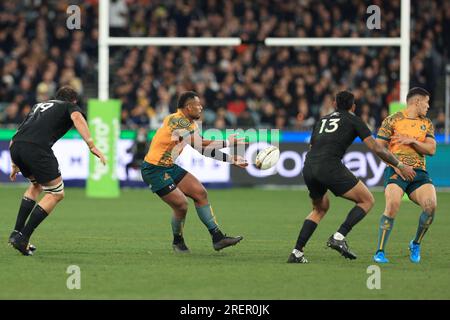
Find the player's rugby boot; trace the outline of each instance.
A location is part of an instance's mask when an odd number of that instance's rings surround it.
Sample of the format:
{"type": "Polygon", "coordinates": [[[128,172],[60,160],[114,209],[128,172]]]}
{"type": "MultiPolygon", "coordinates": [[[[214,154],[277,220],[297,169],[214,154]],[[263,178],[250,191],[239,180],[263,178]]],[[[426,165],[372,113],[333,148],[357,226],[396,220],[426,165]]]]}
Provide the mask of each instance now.
{"type": "Polygon", "coordinates": [[[420,253],[420,244],[415,244],[412,240],[409,244],[410,256],[410,261],[414,263],[419,263],[421,258],[420,253]]]}
{"type": "Polygon", "coordinates": [[[27,238],[20,232],[10,239],[10,242],[12,246],[26,256],[30,256],[34,253],[30,250],[29,246],[29,242],[28,238],[27,238]]]}
{"type": "Polygon", "coordinates": [[[287,263],[299,263],[303,264],[308,263],[308,261],[303,254],[299,257],[298,257],[293,253],[291,253],[288,258],[287,263]]]}
{"type": "Polygon", "coordinates": [[[223,235],[225,236],[221,239],[215,242],[213,242],[213,246],[216,251],[218,251],[230,246],[234,246],[235,245],[243,239],[243,237],[241,236],[233,237],[229,237],[225,235],[223,235]]]}
{"type": "Polygon", "coordinates": [[[190,253],[190,251],[188,247],[186,245],[183,239],[182,241],[176,242],[178,243],[173,243],[172,246],[175,253],[190,253]]]}
{"type": "Polygon", "coordinates": [[[389,261],[385,256],[385,255],[384,251],[379,251],[373,256],[373,260],[378,263],[382,264],[384,263],[388,263],[389,261]]]}
{"type": "MultiPolygon", "coordinates": [[[[14,230],[11,234],[9,238],[8,243],[11,244],[11,239],[20,232],[16,230],[14,230]]],[[[30,249],[33,253],[37,248],[37,247],[30,243],[29,244],[29,251],[30,249]]]]}
{"type": "Polygon", "coordinates": [[[343,256],[351,260],[358,258],[355,254],[350,251],[347,243],[345,239],[341,240],[338,240],[333,237],[333,235],[331,235],[327,242],[327,246],[339,252],[343,256]]]}

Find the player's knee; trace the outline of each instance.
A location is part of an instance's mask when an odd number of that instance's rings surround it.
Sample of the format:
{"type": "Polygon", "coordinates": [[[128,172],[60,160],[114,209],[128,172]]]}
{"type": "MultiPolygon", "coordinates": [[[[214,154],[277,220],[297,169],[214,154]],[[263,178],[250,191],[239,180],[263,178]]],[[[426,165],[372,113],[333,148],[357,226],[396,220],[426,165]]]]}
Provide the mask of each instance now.
{"type": "Polygon", "coordinates": [[[327,212],[327,209],[323,208],[318,209],[314,210],[316,211],[316,214],[322,218],[324,217],[327,212]]]}
{"type": "Polygon", "coordinates": [[[373,195],[370,192],[369,195],[368,195],[366,200],[365,201],[366,209],[368,210],[365,210],[367,214],[371,209],[372,209],[375,203],[375,199],[373,195]]]}
{"type": "Polygon", "coordinates": [[[428,214],[430,215],[434,215],[435,211],[436,211],[437,205],[436,201],[430,199],[428,200],[427,200],[424,207],[424,211],[428,214]]]}
{"type": "Polygon", "coordinates": [[[38,184],[36,184],[35,186],[34,184],[34,189],[36,192],[36,193],[40,194],[43,190],[42,186],[38,184]]]}
{"type": "Polygon", "coordinates": [[[313,214],[314,214],[320,217],[320,219],[324,217],[327,212],[329,208],[329,204],[320,204],[322,205],[314,206],[313,210],[313,214]]]}
{"type": "Polygon", "coordinates": [[[208,193],[206,189],[205,188],[201,188],[196,194],[196,198],[198,199],[195,199],[200,201],[202,200],[206,200],[208,197],[208,193]]]}
{"type": "Polygon", "coordinates": [[[54,199],[58,202],[62,201],[64,199],[65,195],[64,190],[61,191],[57,193],[53,193],[51,194],[54,199]]]}
{"type": "Polygon", "coordinates": [[[28,189],[27,190],[25,194],[25,195],[30,197],[34,199],[34,198],[38,197],[41,192],[42,192],[42,186],[37,183],[32,183],[28,189]]]}
{"type": "Polygon", "coordinates": [[[178,202],[176,208],[177,206],[177,211],[180,213],[186,214],[188,209],[188,203],[187,199],[183,199],[185,200],[178,202]]]}
{"type": "Polygon", "coordinates": [[[400,201],[394,200],[390,200],[392,201],[387,201],[386,205],[385,214],[386,215],[390,217],[394,217],[398,211],[400,207],[400,201]]]}
{"type": "Polygon", "coordinates": [[[319,212],[320,214],[325,215],[329,209],[329,202],[327,201],[323,203],[319,208],[319,212]]]}

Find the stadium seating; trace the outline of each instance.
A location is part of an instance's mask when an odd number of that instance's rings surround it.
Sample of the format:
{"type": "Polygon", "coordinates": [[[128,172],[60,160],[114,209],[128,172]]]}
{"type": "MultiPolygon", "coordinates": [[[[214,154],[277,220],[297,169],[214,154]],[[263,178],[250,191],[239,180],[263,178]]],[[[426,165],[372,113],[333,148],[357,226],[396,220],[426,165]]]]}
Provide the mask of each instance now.
{"type": "MultiPolygon", "coordinates": [[[[399,98],[399,49],[392,47],[370,48],[366,47],[352,48],[305,47],[271,48],[251,42],[261,41],[266,37],[378,37],[382,36],[397,37],[400,33],[400,0],[382,2],[382,30],[369,30],[359,16],[364,15],[369,1],[300,1],[299,5],[279,0],[240,1],[132,1],[118,0],[113,3],[119,7],[111,18],[111,34],[117,36],[238,36],[249,42],[238,47],[112,47],[110,78],[111,96],[123,101],[122,127],[134,129],[142,126],[154,129],[159,126],[164,116],[175,109],[177,93],[183,90],[196,90],[202,94],[206,108],[203,121],[206,125],[224,128],[229,126],[250,127],[273,127],[296,130],[308,130],[321,115],[328,112],[334,92],[345,87],[355,91],[360,115],[374,130],[385,117],[388,103],[399,98]]],[[[53,1],[36,6],[35,10],[24,10],[24,4],[12,0],[0,3],[0,101],[7,104],[0,116],[0,126],[16,126],[24,117],[33,103],[51,96],[57,86],[67,84],[74,86],[83,98],[82,105],[89,98],[97,96],[97,66],[98,12],[97,1],[85,1],[82,5],[83,24],[80,31],[69,31],[65,26],[67,2],[53,1]]],[[[443,93],[436,80],[443,76],[444,63],[449,60],[449,40],[448,36],[450,3],[442,0],[424,1],[412,1],[411,68],[410,86],[423,86],[433,94],[432,111],[438,114],[443,104],[443,93]]]]}

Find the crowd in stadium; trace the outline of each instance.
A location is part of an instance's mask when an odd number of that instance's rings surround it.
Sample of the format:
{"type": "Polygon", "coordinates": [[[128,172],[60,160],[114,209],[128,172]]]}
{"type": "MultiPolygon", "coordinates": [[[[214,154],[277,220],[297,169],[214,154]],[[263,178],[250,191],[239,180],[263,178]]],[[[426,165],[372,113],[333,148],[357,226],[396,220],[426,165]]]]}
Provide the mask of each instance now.
{"type": "MultiPolygon", "coordinates": [[[[279,0],[233,1],[220,0],[190,1],[111,0],[110,15],[111,36],[240,37],[247,42],[238,47],[112,47],[110,53],[110,96],[122,100],[122,128],[158,128],[165,116],[175,110],[177,95],[184,90],[198,91],[204,99],[204,124],[213,127],[270,127],[292,130],[308,130],[320,116],[330,112],[334,93],[341,89],[349,89],[355,93],[359,114],[373,131],[388,114],[387,107],[390,102],[399,99],[399,78],[400,62],[399,49],[395,47],[267,47],[257,42],[269,37],[398,37],[400,33],[400,1],[283,1],[279,0]],[[366,26],[367,8],[371,3],[381,7],[381,30],[371,30],[366,26]]],[[[35,102],[51,98],[59,86],[69,84],[75,88],[83,99],[96,97],[98,48],[98,0],[84,1],[81,6],[82,24],[81,30],[68,30],[66,26],[66,4],[62,1],[3,1],[0,6],[0,126],[15,127],[19,124],[35,102]],[[36,10],[22,10],[24,6],[34,6],[36,10]]],[[[442,0],[412,1],[411,42],[411,72],[410,87],[421,86],[433,93],[449,59],[450,2],[442,0]]],[[[441,111],[434,108],[436,129],[442,128],[445,117],[441,111]]]]}

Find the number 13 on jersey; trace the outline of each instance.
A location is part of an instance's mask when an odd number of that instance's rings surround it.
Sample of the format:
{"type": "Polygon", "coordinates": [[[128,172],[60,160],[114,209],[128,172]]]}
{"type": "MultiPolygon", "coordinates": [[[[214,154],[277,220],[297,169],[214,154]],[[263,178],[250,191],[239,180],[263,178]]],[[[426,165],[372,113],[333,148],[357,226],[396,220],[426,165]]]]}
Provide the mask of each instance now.
{"type": "Polygon", "coordinates": [[[321,121],[322,123],[319,132],[319,134],[323,132],[324,131],[327,133],[331,133],[337,130],[338,128],[338,123],[340,120],[340,118],[335,118],[333,119],[322,119],[321,121]]]}

